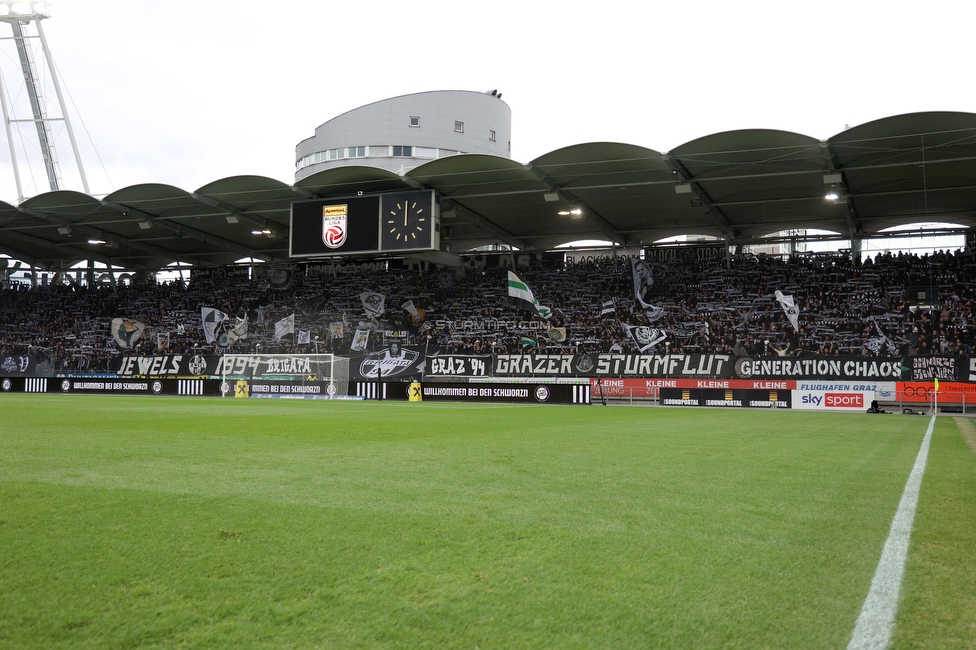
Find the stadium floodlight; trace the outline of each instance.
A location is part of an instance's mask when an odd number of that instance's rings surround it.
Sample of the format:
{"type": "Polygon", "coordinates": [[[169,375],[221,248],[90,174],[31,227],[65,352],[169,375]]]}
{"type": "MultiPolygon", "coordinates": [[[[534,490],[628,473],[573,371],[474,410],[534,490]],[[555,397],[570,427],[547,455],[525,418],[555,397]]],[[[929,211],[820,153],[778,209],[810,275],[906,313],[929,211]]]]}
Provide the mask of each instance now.
{"type": "Polygon", "coordinates": [[[560,197],[558,191],[553,191],[549,192],[545,192],[543,195],[546,202],[554,202],[559,201],[560,197]]]}
{"type": "Polygon", "coordinates": [[[830,192],[826,194],[824,198],[827,200],[831,201],[835,201],[839,199],[839,194],[835,191],[830,191],[830,192]]]}

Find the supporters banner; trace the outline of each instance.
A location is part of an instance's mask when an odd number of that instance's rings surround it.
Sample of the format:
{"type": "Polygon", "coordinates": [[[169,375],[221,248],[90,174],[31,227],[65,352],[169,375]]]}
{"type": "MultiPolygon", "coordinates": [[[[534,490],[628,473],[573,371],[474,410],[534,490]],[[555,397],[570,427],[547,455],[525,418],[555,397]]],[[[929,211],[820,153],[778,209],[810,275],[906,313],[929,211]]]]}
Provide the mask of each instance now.
{"type": "Polygon", "coordinates": [[[758,358],[740,357],[735,359],[733,375],[737,378],[798,379],[830,379],[888,381],[899,381],[910,372],[910,358],[894,357],[855,357],[833,356],[793,357],[768,357],[758,358]]]}
{"type": "Polygon", "coordinates": [[[278,291],[290,289],[292,286],[296,272],[296,265],[290,265],[278,264],[266,265],[263,264],[254,266],[254,278],[262,289],[265,286],[270,289],[278,291]]]}
{"type": "Polygon", "coordinates": [[[349,367],[350,379],[354,381],[360,380],[393,379],[402,380],[411,377],[419,377],[423,371],[425,359],[422,348],[406,346],[393,345],[364,355],[350,357],[349,367]]]}
{"type": "Polygon", "coordinates": [[[953,357],[939,356],[924,357],[920,356],[909,357],[908,365],[911,373],[903,378],[907,381],[931,381],[936,378],[942,381],[953,381],[960,379],[957,367],[957,359],[953,357]]]}
{"type": "Polygon", "coordinates": [[[644,249],[644,259],[650,262],[680,262],[685,263],[707,261],[724,260],[730,252],[727,246],[706,244],[700,245],[688,244],[683,245],[648,247],[644,249]]]}
{"type": "Polygon", "coordinates": [[[226,376],[253,378],[296,378],[306,381],[309,377],[328,373],[331,355],[308,354],[243,355],[227,354],[222,356],[186,354],[120,357],[114,365],[113,372],[116,377],[163,378],[217,377],[226,376]]]}
{"type": "Polygon", "coordinates": [[[487,356],[449,355],[428,356],[425,377],[430,378],[453,377],[488,377],[492,367],[492,358],[487,356]]]}
{"type": "Polygon", "coordinates": [[[0,376],[27,376],[36,374],[36,359],[30,355],[5,354],[0,357],[0,376]]]}
{"type": "Polygon", "coordinates": [[[201,376],[207,374],[208,366],[212,369],[216,362],[208,363],[208,359],[202,355],[192,355],[170,354],[171,355],[133,356],[120,357],[114,365],[113,370],[114,374],[119,377],[153,377],[158,378],[184,376],[201,376]]]}
{"type": "Polygon", "coordinates": [[[709,377],[728,378],[732,376],[734,357],[726,354],[687,355],[683,354],[655,355],[601,353],[597,354],[522,354],[495,355],[493,375],[497,377],[525,377],[536,376],[559,377],[709,377]]]}
{"type": "Polygon", "coordinates": [[[229,266],[227,267],[213,267],[209,268],[195,267],[190,269],[190,278],[192,282],[198,282],[202,281],[211,282],[215,284],[221,284],[228,280],[248,280],[250,277],[250,266],[229,266]]]}

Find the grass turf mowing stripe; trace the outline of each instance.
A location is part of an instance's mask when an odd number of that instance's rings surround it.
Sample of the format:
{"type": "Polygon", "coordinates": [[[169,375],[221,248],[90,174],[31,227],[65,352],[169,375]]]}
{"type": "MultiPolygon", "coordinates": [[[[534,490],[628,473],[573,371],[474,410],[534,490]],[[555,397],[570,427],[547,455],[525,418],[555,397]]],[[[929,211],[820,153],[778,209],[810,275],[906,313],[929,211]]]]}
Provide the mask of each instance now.
{"type": "Polygon", "coordinates": [[[936,417],[930,419],[926,433],[891,526],[891,530],[885,544],[869,591],[848,646],[848,650],[882,650],[888,646],[891,638],[914,519],[936,417]]]}

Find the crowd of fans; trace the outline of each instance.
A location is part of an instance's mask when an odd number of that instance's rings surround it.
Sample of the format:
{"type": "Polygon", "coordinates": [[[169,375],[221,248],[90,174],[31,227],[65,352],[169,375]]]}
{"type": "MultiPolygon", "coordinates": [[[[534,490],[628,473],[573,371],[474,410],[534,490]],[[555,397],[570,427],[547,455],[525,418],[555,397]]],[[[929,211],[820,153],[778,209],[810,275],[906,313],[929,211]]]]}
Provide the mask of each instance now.
{"type": "Polygon", "coordinates": [[[200,308],[215,307],[236,321],[247,317],[247,335],[230,346],[232,353],[328,352],[353,356],[356,330],[369,331],[366,350],[376,349],[393,339],[443,353],[480,354],[529,352],[726,353],[742,356],[867,355],[969,355],[976,332],[972,288],[976,282],[976,256],[941,251],[932,255],[884,254],[857,264],[839,254],[805,255],[785,259],[748,255],[726,260],[650,263],[655,279],[642,307],[635,298],[630,261],[620,257],[557,267],[540,264],[514,269],[553,315],[548,319],[515,308],[508,298],[506,255],[480,267],[413,269],[392,263],[384,272],[370,268],[335,275],[297,271],[288,289],[276,289],[255,280],[199,280],[119,286],[58,285],[38,286],[9,281],[0,290],[0,354],[29,354],[43,367],[58,371],[105,371],[122,355],[148,355],[174,352],[219,354],[227,350],[205,340],[200,308]],[[132,348],[120,348],[109,330],[112,319],[122,317],[146,323],[144,335],[132,348]],[[366,290],[384,295],[384,313],[368,316],[359,295],[366,290]],[[799,309],[798,329],[794,329],[773,293],[792,295],[799,309]],[[294,313],[294,332],[276,338],[275,323],[294,313]],[[413,314],[403,307],[409,301],[416,310],[413,314]]]}

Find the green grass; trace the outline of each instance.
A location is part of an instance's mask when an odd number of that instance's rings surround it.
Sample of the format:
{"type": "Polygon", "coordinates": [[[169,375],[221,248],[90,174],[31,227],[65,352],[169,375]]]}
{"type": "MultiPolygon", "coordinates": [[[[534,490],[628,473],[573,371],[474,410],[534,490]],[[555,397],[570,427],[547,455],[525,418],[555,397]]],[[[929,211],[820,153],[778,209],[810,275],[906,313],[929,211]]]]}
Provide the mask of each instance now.
{"type": "MultiPolygon", "coordinates": [[[[929,419],[920,417],[763,411],[155,398],[2,395],[0,407],[0,646],[15,648],[247,647],[834,648],[847,644],[929,419]]],[[[976,461],[950,418],[939,418],[923,487],[895,642],[904,647],[963,647],[972,643],[976,461]]]]}

